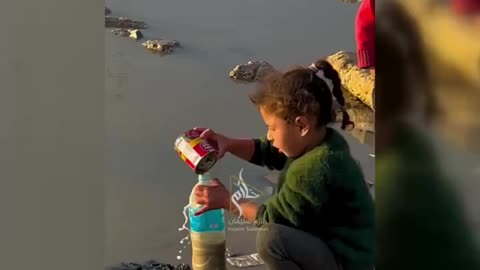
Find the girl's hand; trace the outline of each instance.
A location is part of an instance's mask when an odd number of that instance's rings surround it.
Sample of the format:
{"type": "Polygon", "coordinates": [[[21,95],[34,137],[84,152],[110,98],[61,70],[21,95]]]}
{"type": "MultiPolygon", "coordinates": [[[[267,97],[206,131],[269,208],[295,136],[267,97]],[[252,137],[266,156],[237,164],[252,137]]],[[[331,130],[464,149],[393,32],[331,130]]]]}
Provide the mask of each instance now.
{"type": "Polygon", "coordinates": [[[193,129],[200,131],[201,132],[203,133],[199,136],[201,137],[207,141],[210,145],[218,150],[218,159],[221,159],[225,154],[225,153],[229,151],[229,147],[230,139],[227,137],[221,134],[216,133],[212,130],[207,128],[201,128],[197,127],[193,129]]]}
{"type": "Polygon", "coordinates": [[[202,214],[209,210],[218,209],[228,209],[230,204],[230,192],[226,188],[219,180],[215,178],[209,185],[199,185],[195,187],[194,194],[194,201],[196,204],[203,205],[201,209],[195,212],[195,216],[202,214]]]}

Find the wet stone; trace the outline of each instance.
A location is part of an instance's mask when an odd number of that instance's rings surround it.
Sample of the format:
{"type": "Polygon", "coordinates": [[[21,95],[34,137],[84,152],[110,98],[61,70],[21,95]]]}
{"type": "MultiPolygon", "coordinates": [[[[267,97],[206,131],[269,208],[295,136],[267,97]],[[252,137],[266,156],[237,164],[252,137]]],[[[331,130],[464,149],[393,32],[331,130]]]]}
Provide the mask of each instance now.
{"type": "Polygon", "coordinates": [[[147,24],[145,22],[133,20],[125,17],[117,17],[105,16],[105,27],[110,28],[119,28],[140,29],[145,29],[147,28],[147,24]]]}
{"type": "Polygon", "coordinates": [[[141,44],[149,50],[154,52],[158,52],[162,54],[168,54],[172,53],[175,49],[176,48],[180,47],[180,45],[178,41],[172,40],[160,39],[158,39],[154,40],[149,40],[141,44]]]}
{"type": "Polygon", "coordinates": [[[258,61],[254,60],[248,62],[245,64],[241,64],[236,66],[230,71],[229,76],[232,79],[239,81],[249,82],[260,81],[266,77],[271,72],[275,71],[274,67],[269,63],[265,61],[258,61]]]}
{"type": "Polygon", "coordinates": [[[112,30],[111,29],[111,33],[113,33],[115,35],[123,37],[126,37],[130,36],[130,33],[128,29],[116,28],[112,30]]]}

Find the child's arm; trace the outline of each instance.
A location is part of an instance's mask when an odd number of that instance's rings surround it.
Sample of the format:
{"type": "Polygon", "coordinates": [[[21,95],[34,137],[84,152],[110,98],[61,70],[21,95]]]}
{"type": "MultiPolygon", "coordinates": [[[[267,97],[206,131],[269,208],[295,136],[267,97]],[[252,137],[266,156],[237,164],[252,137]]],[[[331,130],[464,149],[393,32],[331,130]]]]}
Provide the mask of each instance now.
{"type": "Polygon", "coordinates": [[[271,170],[282,170],[288,158],[276,148],[272,145],[271,141],[268,141],[264,136],[263,138],[255,139],[253,140],[254,144],[254,152],[249,161],[250,162],[257,165],[269,168],[271,170]]]}
{"type": "Polygon", "coordinates": [[[287,159],[285,155],[279,152],[277,148],[273,147],[272,143],[265,138],[255,139],[239,139],[229,138],[227,144],[226,150],[232,154],[244,160],[260,166],[266,167],[272,170],[274,169],[281,170],[284,166],[287,159]]]}
{"type": "Polygon", "coordinates": [[[250,139],[242,139],[228,138],[226,149],[228,153],[229,152],[235,156],[246,161],[250,161],[255,151],[255,147],[254,140],[250,139]]]}
{"type": "Polygon", "coordinates": [[[200,128],[196,128],[202,132],[201,136],[208,141],[219,150],[219,157],[222,158],[225,153],[228,152],[239,158],[257,165],[267,167],[270,169],[282,170],[285,165],[287,158],[284,154],[280,153],[277,148],[273,147],[272,143],[265,138],[255,139],[245,139],[233,138],[217,133],[210,129],[200,128]]]}
{"type": "Polygon", "coordinates": [[[202,132],[201,137],[205,139],[215,147],[218,151],[219,158],[222,158],[227,151],[241,159],[248,161],[251,159],[254,153],[255,147],[254,143],[252,139],[240,139],[228,137],[222,134],[214,132],[213,130],[205,128],[194,128],[202,132]]]}

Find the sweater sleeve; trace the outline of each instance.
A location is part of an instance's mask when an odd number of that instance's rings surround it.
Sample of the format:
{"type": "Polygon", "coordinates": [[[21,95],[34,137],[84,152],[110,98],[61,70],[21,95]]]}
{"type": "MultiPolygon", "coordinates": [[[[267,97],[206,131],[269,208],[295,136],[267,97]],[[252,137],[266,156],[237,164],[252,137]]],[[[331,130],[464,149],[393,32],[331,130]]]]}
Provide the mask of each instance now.
{"type": "Polygon", "coordinates": [[[284,167],[287,160],[287,157],[276,148],[272,144],[271,142],[266,139],[266,137],[261,137],[263,138],[254,139],[255,148],[254,153],[250,161],[252,163],[259,166],[266,167],[271,170],[280,170],[284,167]]]}
{"type": "Polygon", "coordinates": [[[355,27],[355,36],[357,47],[357,60],[359,68],[371,68],[375,67],[375,0],[364,0],[361,4],[358,11],[356,16],[355,27]]]}
{"type": "Polygon", "coordinates": [[[262,222],[283,224],[289,226],[302,227],[307,228],[314,225],[309,222],[313,213],[319,213],[322,209],[323,204],[328,198],[328,194],[326,186],[326,176],[319,166],[311,166],[310,168],[302,166],[303,167],[293,170],[289,170],[286,175],[285,182],[278,194],[272,197],[264,204],[259,207],[256,219],[259,226],[262,222]]]}

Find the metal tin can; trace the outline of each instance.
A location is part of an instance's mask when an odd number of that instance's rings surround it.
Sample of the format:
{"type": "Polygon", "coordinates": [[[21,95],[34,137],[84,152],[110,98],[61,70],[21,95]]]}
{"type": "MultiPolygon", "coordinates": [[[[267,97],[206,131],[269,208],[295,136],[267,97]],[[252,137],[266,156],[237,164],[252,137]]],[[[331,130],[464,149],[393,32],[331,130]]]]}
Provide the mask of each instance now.
{"type": "Polygon", "coordinates": [[[203,174],[210,170],[214,166],[218,159],[218,151],[204,140],[200,136],[201,132],[197,130],[193,129],[187,131],[182,134],[176,139],[174,147],[181,159],[197,174],[203,174]]]}

